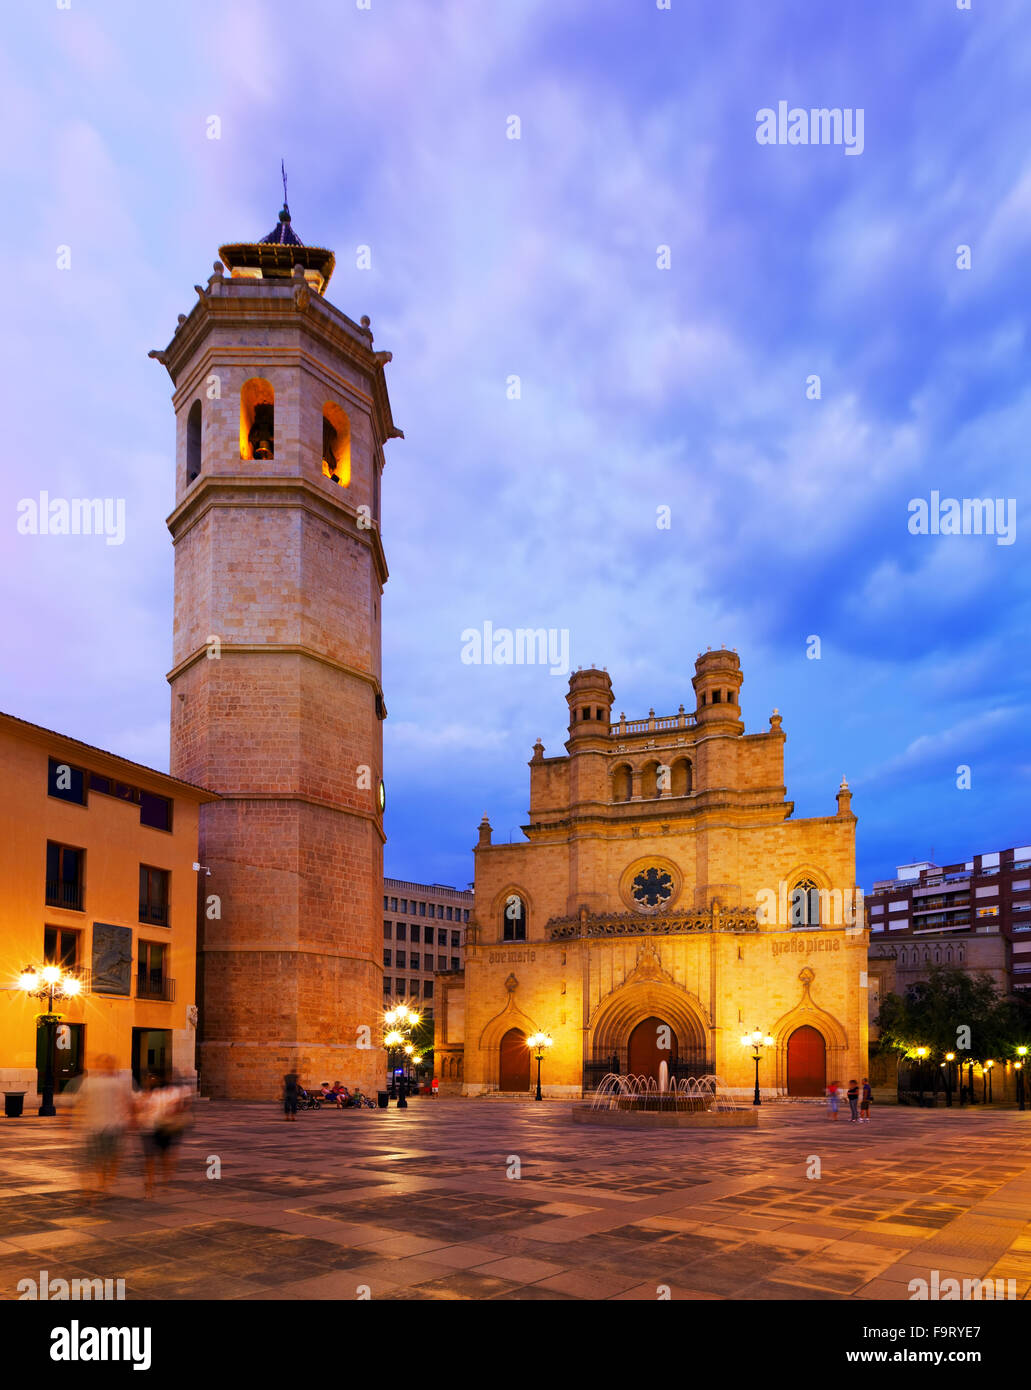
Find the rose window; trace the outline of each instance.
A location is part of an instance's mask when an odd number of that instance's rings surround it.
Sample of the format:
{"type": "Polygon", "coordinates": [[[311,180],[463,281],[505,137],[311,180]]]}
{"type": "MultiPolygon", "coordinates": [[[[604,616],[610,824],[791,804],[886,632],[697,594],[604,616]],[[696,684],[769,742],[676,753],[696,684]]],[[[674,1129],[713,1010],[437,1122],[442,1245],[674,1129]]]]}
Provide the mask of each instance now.
{"type": "Polygon", "coordinates": [[[673,890],[673,879],[669,873],[655,867],[650,867],[637,874],[632,881],[631,894],[636,904],[643,909],[655,909],[665,904],[670,900],[673,890]]]}

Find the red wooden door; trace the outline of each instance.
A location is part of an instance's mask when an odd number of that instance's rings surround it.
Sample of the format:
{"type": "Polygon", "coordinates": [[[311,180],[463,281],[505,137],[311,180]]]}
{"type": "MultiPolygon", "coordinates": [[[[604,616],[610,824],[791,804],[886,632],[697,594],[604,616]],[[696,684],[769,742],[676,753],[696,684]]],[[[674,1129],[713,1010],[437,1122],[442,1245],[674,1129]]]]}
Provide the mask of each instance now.
{"type": "Polygon", "coordinates": [[[633,1029],[628,1042],[628,1072],[633,1075],[650,1076],[658,1079],[660,1062],[665,1060],[670,1067],[677,1057],[677,1040],[673,1028],[654,1016],[644,1020],[633,1029]],[[668,1040],[668,1047],[660,1046],[668,1040]]]}
{"type": "Polygon", "coordinates": [[[527,1091],[530,1085],[531,1055],[524,1033],[517,1029],[510,1029],[502,1038],[500,1048],[500,1075],[499,1090],[510,1092],[520,1092],[527,1091]]]}
{"type": "Polygon", "coordinates": [[[791,1035],[788,1044],[787,1069],[788,1095],[807,1096],[823,1096],[826,1088],[826,1050],[824,1038],[817,1030],[809,1026],[802,1026],[791,1035]]]}

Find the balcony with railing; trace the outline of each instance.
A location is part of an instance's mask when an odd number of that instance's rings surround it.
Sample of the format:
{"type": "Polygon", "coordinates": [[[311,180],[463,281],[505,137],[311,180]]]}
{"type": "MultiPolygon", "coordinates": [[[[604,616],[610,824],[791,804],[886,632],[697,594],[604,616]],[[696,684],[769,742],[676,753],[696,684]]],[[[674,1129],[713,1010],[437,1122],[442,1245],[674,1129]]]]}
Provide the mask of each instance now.
{"type": "Polygon", "coordinates": [[[46,884],[46,905],[79,912],[83,910],[83,886],[81,882],[74,883],[58,880],[52,881],[48,880],[46,884]]]}
{"type": "Polygon", "coordinates": [[[171,1003],[175,1001],[175,980],[163,975],[159,976],[152,973],[138,973],[136,977],[136,998],[143,1000],[171,1003]]]}
{"type": "Polygon", "coordinates": [[[628,720],[622,713],[618,722],[611,723],[609,727],[610,736],[620,738],[630,735],[659,732],[672,732],[697,726],[697,716],[693,713],[687,713],[681,704],[677,713],[669,716],[656,716],[653,709],[649,711],[648,718],[641,720],[628,720]]]}

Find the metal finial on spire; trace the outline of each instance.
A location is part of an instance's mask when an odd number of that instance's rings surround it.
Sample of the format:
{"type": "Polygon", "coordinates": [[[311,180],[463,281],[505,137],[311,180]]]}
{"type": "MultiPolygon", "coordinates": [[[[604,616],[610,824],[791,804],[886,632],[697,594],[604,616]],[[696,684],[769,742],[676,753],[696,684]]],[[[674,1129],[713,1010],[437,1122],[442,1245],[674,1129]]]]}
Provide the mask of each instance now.
{"type": "Polygon", "coordinates": [[[285,171],[285,160],[281,158],[281,169],[284,191],[284,207],[288,207],[287,186],[287,177],[285,171]]]}

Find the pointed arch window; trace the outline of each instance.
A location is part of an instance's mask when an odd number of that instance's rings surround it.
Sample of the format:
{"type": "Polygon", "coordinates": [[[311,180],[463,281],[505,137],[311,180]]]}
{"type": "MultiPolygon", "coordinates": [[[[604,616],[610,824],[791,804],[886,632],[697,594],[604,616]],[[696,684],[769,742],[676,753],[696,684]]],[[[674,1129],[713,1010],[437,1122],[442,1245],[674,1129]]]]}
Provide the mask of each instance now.
{"type": "Polygon", "coordinates": [[[820,900],[819,891],[811,879],[804,877],[795,887],[790,896],[789,925],[793,928],[805,929],[820,927],[820,900]]]}
{"type": "Polygon", "coordinates": [[[527,929],[527,911],[525,901],[519,893],[511,893],[506,896],[503,907],[503,920],[502,939],[506,941],[525,941],[527,929]]]}

